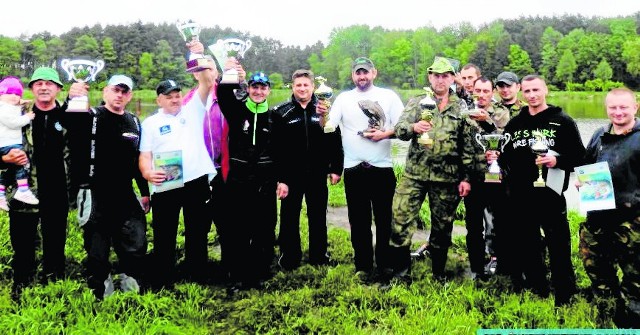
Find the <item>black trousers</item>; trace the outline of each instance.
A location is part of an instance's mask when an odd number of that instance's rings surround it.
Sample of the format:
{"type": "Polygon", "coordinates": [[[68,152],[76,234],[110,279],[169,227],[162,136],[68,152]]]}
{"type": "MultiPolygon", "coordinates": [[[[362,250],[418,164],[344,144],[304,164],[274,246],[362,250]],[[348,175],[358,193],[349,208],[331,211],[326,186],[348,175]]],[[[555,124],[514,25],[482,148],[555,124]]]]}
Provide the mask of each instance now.
{"type": "Polygon", "coordinates": [[[119,199],[114,202],[104,200],[105,198],[98,197],[94,198],[95,214],[83,228],[84,246],[88,255],[87,264],[88,285],[96,297],[101,298],[104,293],[104,282],[111,272],[112,268],[109,258],[112,245],[118,258],[119,266],[117,272],[124,273],[139,280],[144,273],[144,261],[147,249],[146,229],[147,225],[144,211],[132,190],[130,194],[121,194],[119,199]]]}
{"type": "Polygon", "coordinates": [[[300,216],[303,196],[307,207],[309,248],[309,261],[313,264],[318,264],[326,262],[328,241],[327,230],[327,209],[328,199],[327,174],[306,173],[298,176],[290,182],[288,196],[281,200],[280,217],[280,229],[278,239],[281,255],[280,263],[283,267],[291,269],[299,266],[302,256],[300,230],[300,216]]]}
{"type": "Polygon", "coordinates": [[[388,260],[389,239],[391,234],[392,204],[396,183],[395,173],[392,168],[377,168],[366,163],[362,163],[354,167],[344,170],[344,180],[346,199],[348,207],[348,215],[351,231],[351,241],[354,252],[354,258],[356,271],[372,271],[374,262],[374,251],[371,226],[373,220],[376,232],[375,241],[375,262],[380,269],[389,267],[388,260]]]}
{"type": "Polygon", "coordinates": [[[217,239],[220,246],[220,261],[222,270],[221,277],[222,280],[228,280],[229,263],[227,247],[231,244],[225,242],[225,228],[233,217],[232,207],[227,195],[227,184],[223,178],[221,169],[217,167],[217,174],[211,182],[211,199],[208,204],[211,217],[215,226],[215,230],[217,235],[217,239]]]}
{"type": "Polygon", "coordinates": [[[211,198],[208,177],[205,175],[185,183],[183,187],[153,194],[151,198],[153,224],[153,254],[155,266],[156,279],[165,278],[170,282],[171,278],[175,275],[174,271],[176,262],[176,241],[181,210],[184,218],[185,254],[185,264],[188,273],[196,275],[204,271],[208,261],[207,237],[211,224],[211,216],[208,202],[211,198]]]}
{"type": "Polygon", "coordinates": [[[58,279],[65,276],[65,250],[68,208],[66,203],[47,203],[45,198],[40,205],[40,213],[26,213],[13,210],[9,212],[10,224],[9,230],[11,243],[14,253],[11,265],[14,273],[14,284],[24,284],[32,280],[35,275],[37,266],[36,259],[36,252],[41,238],[42,246],[43,275],[52,279],[58,279]],[[38,224],[40,225],[42,237],[38,236],[38,224]]]}
{"type": "Polygon", "coordinates": [[[227,245],[225,249],[225,263],[229,266],[230,278],[233,282],[254,283],[271,277],[271,267],[274,258],[275,234],[277,219],[277,208],[276,183],[274,179],[252,176],[245,176],[239,179],[230,174],[227,186],[228,201],[243,209],[236,212],[232,219],[228,220],[225,229],[224,241],[227,245]]]}
{"type": "Polygon", "coordinates": [[[471,183],[471,192],[464,198],[465,210],[465,223],[467,231],[466,241],[471,271],[475,273],[483,273],[486,260],[486,250],[489,249],[489,244],[491,241],[491,248],[498,257],[499,242],[496,238],[499,234],[500,226],[504,217],[504,208],[506,200],[505,186],[501,183],[486,183],[482,180],[476,180],[471,183]],[[487,236],[487,232],[485,218],[485,209],[488,209],[493,215],[493,221],[494,227],[491,228],[492,236],[487,236]]]}

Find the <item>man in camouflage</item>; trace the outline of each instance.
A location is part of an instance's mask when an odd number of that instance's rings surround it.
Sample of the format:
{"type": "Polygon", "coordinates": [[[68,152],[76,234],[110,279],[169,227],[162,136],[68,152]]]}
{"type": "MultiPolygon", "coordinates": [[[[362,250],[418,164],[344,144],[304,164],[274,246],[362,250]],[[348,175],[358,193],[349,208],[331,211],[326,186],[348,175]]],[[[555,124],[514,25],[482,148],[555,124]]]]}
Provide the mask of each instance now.
{"type": "Polygon", "coordinates": [[[497,78],[495,83],[496,89],[501,99],[496,105],[500,107],[506,107],[510,112],[510,116],[513,117],[519,113],[522,108],[526,103],[517,98],[521,87],[518,76],[512,72],[505,71],[500,73],[497,78]]]}
{"type": "Polygon", "coordinates": [[[434,279],[443,280],[448,249],[451,244],[451,237],[454,215],[461,197],[466,196],[470,191],[468,166],[472,164],[474,157],[474,147],[470,144],[473,139],[473,128],[460,114],[462,102],[450,88],[454,80],[454,68],[445,58],[438,58],[428,69],[428,78],[437,103],[431,121],[425,121],[420,118],[424,108],[421,102],[426,95],[417,96],[409,101],[395,128],[396,136],[403,141],[411,140],[407,156],[404,174],[395,192],[392,208],[393,212],[392,232],[390,244],[394,267],[394,277],[409,280],[411,261],[409,249],[416,219],[426,195],[428,194],[431,213],[431,232],[429,240],[429,251],[431,256],[434,279]],[[418,143],[418,138],[426,131],[433,140],[433,145],[427,146],[418,143]]]}
{"type": "Polygon", "coordinates": [[[616,205],[614,209],[588,211],[586,221],[580,226],[580,250],[585,270],[591,281],[591,286],[601,317],[612,317],[618,328],[640,328],[640,254],[638,247],[640,243],[640,201],[637,190],[640,189],[640,177],[637,163],[640,158],[640,124],[637,118],[638,105],[634,92],[623,87],[608,92],[605,102],[608,117],[611,123],[595,131],[588,145],[584,163],[607,162],[612,176],[613,197],[616,205]],[[621,282],[618,276],[618,266],[623,274],[621,282]]]}
{"type": "MultiPolygon", "coordinates": [[[[504,203],[505,191],[499,179],[492,178],[486,179],[484,174],[488,171],[487,163],[481,146],[474,141],[474,145],[477,150],[476,162],[471,181],[471,192],[464,200],[466,212],[465,219],[467,232],[466,240],[470,266],[474,279],[484,280],[487,275],[495,274],[497,257],[495,238],[494,218],[496,210],[504,203]],[[490,253],[490,261],[487,267],[487,271],[485,275],[486,252],[490,253]]],[[[477,108],[469,116],[475,133],[480,135],[493,134],[502,134],[504,127],[510,119],[509,110],[505,107],[492,103],[494,88],[492,81],[485,77],[479,77],[474,84],[473,94],[477,101],[477,108]]],[[[479,141],[486,145],[486,141],[479,141]]],[[[505,144],[501,140],[500,145],[505,144]]]]}

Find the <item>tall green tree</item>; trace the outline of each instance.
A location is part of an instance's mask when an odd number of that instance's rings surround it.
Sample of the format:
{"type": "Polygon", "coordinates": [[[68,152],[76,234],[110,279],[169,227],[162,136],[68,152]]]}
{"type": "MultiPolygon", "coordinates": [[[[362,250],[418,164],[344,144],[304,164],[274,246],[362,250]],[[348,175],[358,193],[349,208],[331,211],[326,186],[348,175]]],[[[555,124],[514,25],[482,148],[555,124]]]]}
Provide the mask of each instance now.
{"type": "Polygon", "coordinates": [[[509,65],[503,69],[514,72],[521,77],[525,75],[534,73],[535,71],[532,66],[531,60],[527,52],[518,45],[514,44],[510,45],[509,60],[509,65]]]}
{"type": "Polygon", "coordinates": [[[560,55],[558,54],[557,47],[558,43],[563,39],[563,35],[552,27],[547,27],[544,32],[541,39],[542,48],[541,53],[541,61],[540,74],[550,81],[553,81],[555,71],[560,55]]]}
{"type": "Polygon", "coordinates": [[[23,44],[19,41],[8,37],[4,37],[0,35],[0,64],[3,64],[0,67],[0,76],[4,77],[8,75],[20,76],[21,55],[24,48],[23,44]]]}
{"type": "Polygon", "coordinates": [[[562,56],[559,61],[554,79],[558,82],[561,83],[562,87],[565,87],[567,83],[571,83],[574,79],[574,75],[577,68],[576,60],[571,50],[565,50],[562,56]]]}
{"type": "Polygon", "coordinates": [[[117,57],[116,51],[115,51],[113,43],[113,39],[110,37],[106,37],[102,40],[101,51],[101,58],[105,63],[105,67],[101,73],[97,76],[102,80],[97,80],[99,81],[104,80],[114,73],[112,73],[116,67],[117,57]]]}
{"type": "Polygon", "coordinates": [[[640,37],[637,37],[624,42],[622,49],[622,58],[626,64],[626,71],[634,76],[640,76],[640,37]]]}
{"type": "Polygon", "coordinates": [[[599,63],[595,70],[593,74],[596,79],[600,79],[601,81],[605,83],[610,80],[613,76],[613,71],[611,67],[608,62],[604,59],[602,59],[599,63]]]}

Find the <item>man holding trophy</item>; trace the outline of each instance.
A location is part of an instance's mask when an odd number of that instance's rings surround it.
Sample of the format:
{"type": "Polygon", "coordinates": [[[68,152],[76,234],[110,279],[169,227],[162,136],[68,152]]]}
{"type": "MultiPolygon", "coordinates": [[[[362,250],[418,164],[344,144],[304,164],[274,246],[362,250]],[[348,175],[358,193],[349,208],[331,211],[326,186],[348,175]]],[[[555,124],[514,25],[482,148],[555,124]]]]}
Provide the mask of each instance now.
{"type": "MultiPolygon", "coordinates": [[[[504,132],[511,135],[511,143],[506,146],[498,161],[504,172],[506,185],[509,190],[506,207],[509,222],[518,224],[502,225],[500,233],[500,241],[503,246],[501,253],[501,264],[506,263],[515,288],[521,288],[523,273],[528,284],[538,295],[545,296],[549,294],[549,286],[541,236],[541,227],[544,233],[551,269],[551,278],[557,306],[569,303],[572,296],[577,292],[575,274],[571,260],[570,232],[567,217],[566,201],[563,193],[567,188],[570,173],[580,164],[585,150],[575,121],[558,107],[547,104],[546,97],[548,91],[544,79],[536,74],[523,77],[521,84],[523,94],[528,104],[506,126],[504,132]],[[538,166],[541,166],[544,186],[536,181],[539,177],[538,166]],[[546,146],[546,155],[533,146],[546,146]]],[[[499,152],[491,150],[487,155],[488,160],[494,160],[499,152]]]]}
{"type": "MultiPolygon", "coordinates": [[[[340,126],[342,143],[344,150],[344,179],[349,221],[351,228],[351,238],[354,254],[356,270],[371,279],[374,267],[374,249],[372,240],[371,223],[375,218],[376,232],[375,259],[378,271],[390,266],[388,259],[388,242],[391,230],[391,208],[396,182],[391,155],[391,138],[394,134],[394,128],[404,108],[401,99],[392,90],[375,86],[373,82],[377,75],[377,70],[370,59],[360,56],[352,64],[351,75],[355,88],[340,94],[332,105],[329,114],[329,121],[340,126]]],[[[318,103],[316,110],[323,115],[328,111],[326,105],[318,103]]]]}
{"type": "Polygon", "coordinates": [[[501,181],[502,174],[496,159],[487,166],[485,155],[485,150],[498,150],[508,144],[510,134],[502,134],[504,127],[509,120],[509,111],[506,107],[498,106],[492,103],[494,88],[492,81],[485,77],[481,77],[475,80],[472,93],[477,98],[477,108],[469,116],[476,132],[475,136],[477,152],[475,169],[471,181],[471,193],[464,199],[465,209],[465,222],[467,230],[466,240],[470,266],[474,279],[481,280],[495,273],[497,262],[497,250],[499,246],[495,239],[495,230],[494,223],[500,220],[500,206],[504,205],[505,191],[501,181]],[[489,253],[489,262],[485,272],[486,253],[489,253]]]}
{"type": "Polygon", "coordinates": [[[411,98],[395,127],[395,134],[399,139],[411,142],[407,156],[404,175],[396,189],[393,201],[393,222],[390,243],[394,268],[394,276],[402,280],[408,280],[411,266],[410,249],[414,225],[425,197],[429,194],[429,204],[431,211],[431,231],[428,248],[432,263],[433,278],[440,281],[445,280],[445,268],[448,250],[452,243],[451,238],[454,215],[461,198],[467,196],[471,188],[469,181],[471,172],[469,168],[473,162],[476,150],[472,144],[475,129],[470,125],[467,118],[460,117],[460,111],[466,104],[450,88],[454,80],[454,67],[444,58],[438,57],[428,69],[428,79],[435,97],[436,105],[431,122],[420,119],[424,108],[421,102],[427,94],[411,98]],[[429,130],[434,143],[430,148],[418,143],[418,137],[429,130]]]}

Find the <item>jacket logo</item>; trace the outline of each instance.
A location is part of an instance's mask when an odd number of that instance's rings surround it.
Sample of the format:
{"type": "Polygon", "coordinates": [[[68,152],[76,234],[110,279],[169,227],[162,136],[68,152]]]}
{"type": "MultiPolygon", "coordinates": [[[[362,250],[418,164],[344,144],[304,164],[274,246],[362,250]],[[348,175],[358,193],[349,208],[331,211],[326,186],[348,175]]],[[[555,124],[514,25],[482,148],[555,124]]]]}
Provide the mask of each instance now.
{"type": "Polygon", "coordinates": [[[171,128],[170,125],[163,125],[165,126],[161,126],[159,129],[160,134],[163,135],[167,134],[171,132],[171,128]]]}

